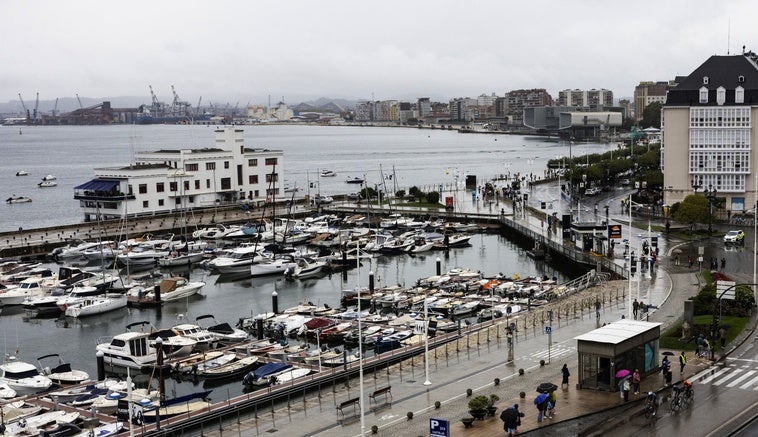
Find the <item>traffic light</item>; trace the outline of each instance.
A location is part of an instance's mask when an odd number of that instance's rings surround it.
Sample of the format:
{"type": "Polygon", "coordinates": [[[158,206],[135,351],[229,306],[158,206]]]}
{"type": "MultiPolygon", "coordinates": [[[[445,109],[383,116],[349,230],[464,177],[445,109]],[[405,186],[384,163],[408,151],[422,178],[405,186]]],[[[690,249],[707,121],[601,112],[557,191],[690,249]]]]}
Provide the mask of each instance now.
{"type": "Polygon", "coordinates": [[[651,246],[654,247],[658,247],[658,238],[657,236],[653,236],[652,238],[651,236],[651,246]]]}
{"type": "Polygon", "coordinates": [[[636,273],[637,267],[637,262],[635,256],[636,255],[631,255],[630,262],[630,271],[632,275],[632,276],[636,273]]]}

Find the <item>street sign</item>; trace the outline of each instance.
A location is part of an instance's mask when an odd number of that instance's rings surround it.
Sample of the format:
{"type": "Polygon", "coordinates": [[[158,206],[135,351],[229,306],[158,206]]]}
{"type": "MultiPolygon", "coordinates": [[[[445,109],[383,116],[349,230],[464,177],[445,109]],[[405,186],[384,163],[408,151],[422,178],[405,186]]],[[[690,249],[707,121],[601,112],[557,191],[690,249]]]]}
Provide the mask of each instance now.
{"type": "Polygon", "coordinates": [[[550,334],[552,330],[550,325],[545,327],[545,332],[546,334],[550,334]]]}
{"type": "Polygon", "coordinates": [[[718,298],[725,299],[734,300],[736,291],[736,281],[725,281],[721,280],[716,282],[717,294],[716,292],[718,298]]]}
{"type": "Polygon", "coordinates": [[[430,437],[449,437],[449,429],[450,431],[449,422],[447,419],[434,418],[430,418],[430,437]]]}

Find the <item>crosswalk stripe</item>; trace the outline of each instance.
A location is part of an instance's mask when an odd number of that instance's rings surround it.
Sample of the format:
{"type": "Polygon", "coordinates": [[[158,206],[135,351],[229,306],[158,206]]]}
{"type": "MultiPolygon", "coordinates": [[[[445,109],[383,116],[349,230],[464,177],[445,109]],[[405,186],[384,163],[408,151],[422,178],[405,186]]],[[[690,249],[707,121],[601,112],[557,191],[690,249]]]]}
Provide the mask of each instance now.
{"type": "Polygon", "coordinates": [[[729,369],[727,368],[725,368],[719,371],[714,374],[707,377],[702,381],[701,382],[705,384],[706,383],[708,383],[712,380],[718,377],[724,373],[729,371],[729,369]]]}
{"type": "MultiPolygon", "coordinates": [[[[758,381],[758,377],[755,377],[748,382],[741,386],[740,385],[740,389],[746,389],[752,385],[757,383],[758,381]]],[[[756,386],[755,389],[758,389],[758,386],[756,386]]]]}
{"type": "Polygon", "coordinates": [[[728,374],[723,378],[720,379],[713,382],[713,385],[717,385],[716,386],[720,385],[734,377],[739,375],[744,370],[737,368],[735,369],[734,369],[728,374]]]}
{"type": "Polygon", "coordinates": [[[727,387],[734,387],[741,382],[756,372],[755,370],[751,370],[746,373],[738,378],[727,385],[727,387]]]}

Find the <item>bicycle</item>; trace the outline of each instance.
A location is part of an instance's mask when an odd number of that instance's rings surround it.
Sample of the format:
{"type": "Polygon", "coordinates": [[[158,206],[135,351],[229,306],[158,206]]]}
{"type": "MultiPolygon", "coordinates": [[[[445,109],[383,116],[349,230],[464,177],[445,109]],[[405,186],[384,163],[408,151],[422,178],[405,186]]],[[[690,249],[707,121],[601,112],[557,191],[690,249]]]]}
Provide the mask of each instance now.
{"type": "Polygon", "coordinates": [[[655,406],[651,403],[647,402],[645,406],[644,414],[646,419],[650,419],[655,417],[656,415],[656,410],[655,406]]]}
{"type": "Polygon", "coordinates": [[[673,396],[670,402],[670,408],[671,410],[674,414],[679,411],[682,407],[682,398],[679,396],[673,396]]]}
{"type": "Polygon", "coordinates": [[[689,390],[685,390],[683,394],[682,395],[683,404],[686,405],[694,401],[694,389],[690,388],[689,390]]]}

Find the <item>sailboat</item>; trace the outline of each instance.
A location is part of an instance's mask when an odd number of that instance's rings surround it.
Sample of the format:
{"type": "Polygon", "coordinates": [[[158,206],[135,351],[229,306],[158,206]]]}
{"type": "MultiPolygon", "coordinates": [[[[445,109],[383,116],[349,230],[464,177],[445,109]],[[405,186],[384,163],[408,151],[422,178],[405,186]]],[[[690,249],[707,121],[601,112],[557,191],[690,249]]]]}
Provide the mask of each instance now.
{"type": "MultiPolygon", "coordinates": [[[[294,258],[288,254],[281,254],[274,257],[261,260],[254,260],[250,268],[250,272],[252,277],[271,275],[283,275],[285,271],[296,266],[294,258]]],[[[275,202],[277,189],[276,182],[278,175],[276,172],[276,166],[274,166],[271,173],[270,184],[267,194],[270,194],[272,207],[272,233],[276,235],[276,206],[275,202]]]]}

